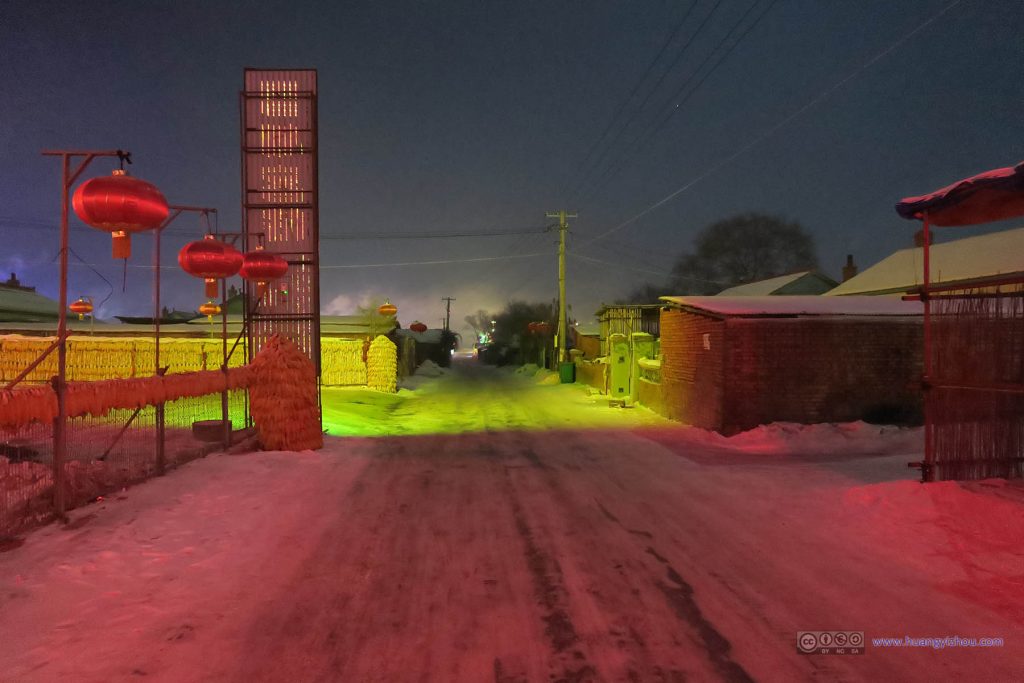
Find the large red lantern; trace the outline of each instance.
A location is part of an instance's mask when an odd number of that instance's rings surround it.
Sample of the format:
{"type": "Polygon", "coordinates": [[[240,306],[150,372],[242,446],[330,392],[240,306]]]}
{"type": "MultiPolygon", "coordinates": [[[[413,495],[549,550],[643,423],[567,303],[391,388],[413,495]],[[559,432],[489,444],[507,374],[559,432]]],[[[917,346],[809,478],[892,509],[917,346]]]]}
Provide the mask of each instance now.
{"type": "Polygon", "coordinates": [[[167,219],[169,212],[167,201],[159,190],[151,183],[128,176],[124,170],[114,170],[112,175],[93,178],[81,184],[73,194],[72,203],[76,215],[89,226],[112,233],[113,243],[113,257],[127,259],[131,254],[130,233],[144,231],[158,227],[167,219]]]}
{"type": "Polygon", "coordinates": [[[418,333],[422,333],[428,330],[427,325],[418,321],[414,321],[410,326],[410,330],[418,333]]]}
{"type": "Polygon", "coordinates": [[[288,270],[288,262],[276,254],[269,253],[260,248],[256,250],[245,254],[242,263],[239,273],[242,278],[257,283],[257,298],[262,299],[266,291],[268,283],[284,276],[288,270]]]}
{"type": "Polygon", "coordinates": [[[77,314],[80,320],[84,319],[84,316],[92,313],[94,309],[93,304],[88,300],[83,297],[81,297],[70,304],[69,309],[72,313],[77,314]]]}
{"type": "Polygon", "coordinates": [[[233,276],[240,270],[243,260],[243,255],[233,247],[215,239],[213,235],[206,235],[204,239],[186,244],[179,252],[178,261],[181,268],[190,275],[204,279],[206,284],[205,293],[208,298],[215,298],[218,294],[218,280],[233,276]]]}
{"type": "Polygon", "coordinates": [[[392,304],[388,301],[387,301],[378,308],[378,312],[381,316],[388,317],[395,316],[398,310],[396,306],[392,304]]]}

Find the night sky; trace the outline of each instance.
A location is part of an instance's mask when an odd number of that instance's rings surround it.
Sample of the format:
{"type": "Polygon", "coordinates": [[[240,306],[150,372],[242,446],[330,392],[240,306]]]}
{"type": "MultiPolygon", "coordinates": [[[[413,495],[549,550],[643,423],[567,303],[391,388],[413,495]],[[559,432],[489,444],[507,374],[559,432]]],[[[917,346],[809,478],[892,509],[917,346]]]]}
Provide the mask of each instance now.
{"type": "MultiPolygon", "coordinates": [[[[927,192],[961,177],[1024,159],[1021,106],[1024,101],[1024,3],[1012,0],[868,0],[725,0],[614,2],[447,2],[5,2],[0,8],[0,238],[0,274],[16,270],[23,281],[56,296],[60,162],[39,155],[44,148],[124,148],[134,153],[133,174],[157,184],[172,203],[216,206],[222,230],[239,229],[239,93],[243,67],[317,68],[319,75],[322,302],[325,313],[350,313],[365,299],[391,297],[405,325],[416,318],[437,327],[443,314],[442,296],[454,296],[453,321],[479,308],[498,310],[507,299],[549,300],[557,294],[555,235],[376,241],[325,238],[352,233],[506,232],[544,227],[544,212],[565,208],[580,212],[570,236],[569,300],[580,319],[645,280],[659,280],[704,225],[737,212],[761,209],[798,220],[815,236],[823,269],[836,278],[848,252],[862,268],[909,244],[915,226],[897,218],[892,205],[903,196],[927,192]],[[673,199],[630,223],[626,221],[685,186],[673,199]],[[638,88],[638,82],[678,25],[679,29],[638,88]],[[457,262],[375,267],[352,267],[425,261],[457,262]],[[635,88],[608,136],[600,137],[635,88]]],[[[124,292],[120,263],[110,260],[110,237],[73,220],[72,249],[115,285],[99,316],[150,313],[150,237],[136,237],[124,292]]],[[[202,302],[202,284],[175,269],[179,245],[203,233],[197,219],[185,216],[166,233],[164,298],[169,305],[192,310],[202,302]]],[[[75,266],[69,293],[106,299],[109,287],[88,268],[75,266]]],[[[100,159],[84,177],[109,173],[111,162],[100,159]]]]}

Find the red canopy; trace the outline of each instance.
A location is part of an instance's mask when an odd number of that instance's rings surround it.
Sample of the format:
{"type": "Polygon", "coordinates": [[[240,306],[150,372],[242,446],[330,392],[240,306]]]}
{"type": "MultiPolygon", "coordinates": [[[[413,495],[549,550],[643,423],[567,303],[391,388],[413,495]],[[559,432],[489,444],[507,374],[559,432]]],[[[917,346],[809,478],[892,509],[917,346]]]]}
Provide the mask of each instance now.
{"type": "Polygon", "coordinates": [[[907,219],[922,219],[926,211],[930,223],[939,226],[963,226],[998,221],[1024,215],[1024,161],[1013,167],[996,169],[964,179],[926,195],[905,198],[896,205],[897,214],[907,219]]]}

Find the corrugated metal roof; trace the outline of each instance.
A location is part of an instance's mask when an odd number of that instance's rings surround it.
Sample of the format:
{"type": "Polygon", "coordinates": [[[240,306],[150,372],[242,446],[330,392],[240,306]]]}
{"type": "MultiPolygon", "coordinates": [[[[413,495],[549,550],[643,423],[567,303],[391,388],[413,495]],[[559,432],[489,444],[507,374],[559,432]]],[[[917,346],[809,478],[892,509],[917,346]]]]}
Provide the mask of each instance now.
{"type": "MultiPolygon", "coordinates": [[[[932,245],[930,252],[930,277],[933,283],[943,282],[947,283],[995,275],[1010,275],[1024,273],[1024,227],[932,245]]],[[[825,294],[825,296],[841,296],[857,294],[881,294],[905,292],[923,283],[923,249],[915,247],[896,252],[825,294]]]]}

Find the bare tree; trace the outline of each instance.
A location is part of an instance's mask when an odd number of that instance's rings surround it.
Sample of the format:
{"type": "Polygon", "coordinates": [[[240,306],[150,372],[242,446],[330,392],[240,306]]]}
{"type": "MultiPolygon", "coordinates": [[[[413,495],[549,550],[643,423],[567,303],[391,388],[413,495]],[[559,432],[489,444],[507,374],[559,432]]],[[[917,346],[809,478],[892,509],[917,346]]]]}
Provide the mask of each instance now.
{"type": "Polygon", "coordinates": [[[672,294],[714,294],[730,286],[755,281],[801,270],[809,270],[817,267],[817,257],[813,239],[799,223],[776,216],[753,212],[738,215],[718,221],[704,228],[697,238],[694,253],[683,253],[673,266],[672,294]]]}

